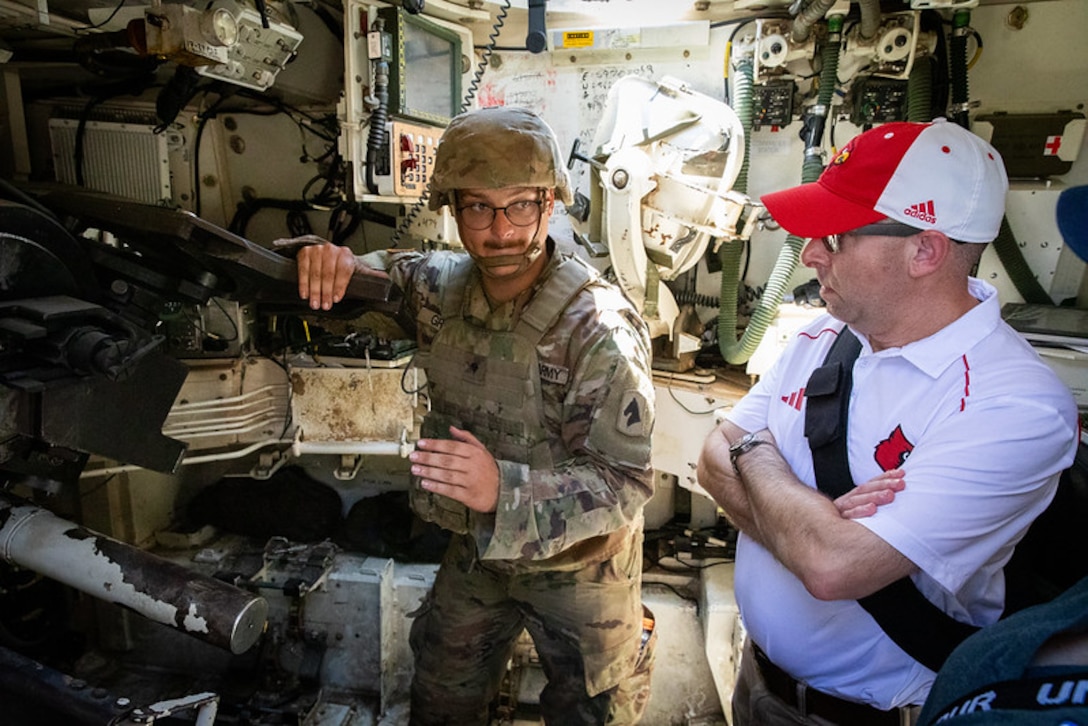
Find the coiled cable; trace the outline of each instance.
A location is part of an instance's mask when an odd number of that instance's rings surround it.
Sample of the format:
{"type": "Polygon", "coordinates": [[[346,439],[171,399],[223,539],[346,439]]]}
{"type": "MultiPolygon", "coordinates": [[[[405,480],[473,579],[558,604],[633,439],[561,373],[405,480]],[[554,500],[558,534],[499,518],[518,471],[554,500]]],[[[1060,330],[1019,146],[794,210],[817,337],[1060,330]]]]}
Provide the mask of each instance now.
{"type": "MultiPolygon", "coordinates": [[[[497,44],[497,40],[505,23],[508,11],[511,6],[511,0],[504,0],[503,5],[499,8],[496,19],[488,36],[488,44],[484,49],[465,96],[460,106],[459,113],[466,112],[475,96],[484,72],[489,65],[490,59],[497,44]]],[[[401,238],[408,229],[413,221],[422,211],[430,195],[430,188],[429,183],[423,193],[407,213],[392,236],[390,242],[392,248],[398,247],[401,238]]]]}

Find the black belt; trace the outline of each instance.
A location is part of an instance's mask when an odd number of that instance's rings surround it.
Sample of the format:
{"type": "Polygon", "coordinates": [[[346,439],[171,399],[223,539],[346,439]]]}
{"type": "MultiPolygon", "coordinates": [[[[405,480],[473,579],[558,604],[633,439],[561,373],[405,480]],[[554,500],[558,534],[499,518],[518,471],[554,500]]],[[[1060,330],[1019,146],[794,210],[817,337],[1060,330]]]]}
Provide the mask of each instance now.
{"type": "Polygon", "coordinates": [[[797,709],[802,716],[815,715],[841,726],[901,726],[899,709],[884,711],[868,705],[842,699],[811,688],[796,680],[772,662],[759,646],[752,642],[753,651],[758,668],[769,691],[791,707],[797,709]]]}

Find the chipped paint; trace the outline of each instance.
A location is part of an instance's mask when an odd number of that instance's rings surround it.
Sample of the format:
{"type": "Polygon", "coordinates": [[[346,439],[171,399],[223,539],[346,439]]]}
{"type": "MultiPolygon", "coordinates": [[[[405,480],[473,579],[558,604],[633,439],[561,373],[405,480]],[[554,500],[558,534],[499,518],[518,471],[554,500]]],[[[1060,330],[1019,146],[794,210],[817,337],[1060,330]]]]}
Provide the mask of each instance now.
{"type": "Polygon", "coordinates": [[[127,607],[149,619],[195,636],[211,644],[240,653],[252,646],[262,631],[268,605],[263,599],[241,589],[71,523],[42,508],[14,504],[0,495],[0,551],[6,559],[101,599],[127,607]]]}

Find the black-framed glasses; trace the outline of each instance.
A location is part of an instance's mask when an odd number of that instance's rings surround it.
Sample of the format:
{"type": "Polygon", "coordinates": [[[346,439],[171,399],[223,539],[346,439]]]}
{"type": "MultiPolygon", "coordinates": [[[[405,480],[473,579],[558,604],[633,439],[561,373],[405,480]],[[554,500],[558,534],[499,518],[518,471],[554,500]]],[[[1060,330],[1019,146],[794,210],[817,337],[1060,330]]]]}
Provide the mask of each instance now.
{"type": "Polygon", "coordinates": [[[846,236],[862,236],[866,235],[879,236],[887,236],[904,238],[913,236],[923,231],[919,229],[894,220],[884,220],[860,227],[850,231],[838,234],[828,235],[818,238],[830,254],[837,254],[841,248],[841,239],[846,236]]]}
{"type": "Polygon", "coordinates": [[[462,222],[467,228],[478,231],[490,228],[494,222],[497,212],[502,211],[510,223],[516,226],[527,227],[535,224],[540,221],[544,201],[539,199],[533,200],[519,200],[503,207],[495,207],[482,202],[473,202],[457,208],[462,222]]]}

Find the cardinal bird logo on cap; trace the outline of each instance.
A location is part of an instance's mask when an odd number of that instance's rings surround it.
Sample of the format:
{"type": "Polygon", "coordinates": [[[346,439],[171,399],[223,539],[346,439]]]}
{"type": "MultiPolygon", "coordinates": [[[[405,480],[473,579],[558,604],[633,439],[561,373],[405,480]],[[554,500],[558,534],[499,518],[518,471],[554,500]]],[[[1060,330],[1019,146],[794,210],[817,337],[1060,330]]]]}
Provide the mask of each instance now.
{"type": "Polygon", "coordinates": [[[850,156],[850,148],[845,148],[836,155],[832,161],[832,164],[839,165],[845,163],[850,156]]]}
{"type": "Polygon", "coordinates": [[[912,443],[906,438],[900,425],[895,428],[888,438],[884,439],[875,447],[874,458],[883,472],[900,467],[908,458],[914,447],[912,443]]]}

